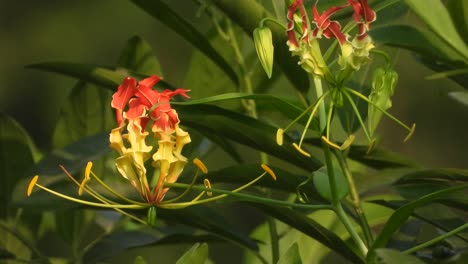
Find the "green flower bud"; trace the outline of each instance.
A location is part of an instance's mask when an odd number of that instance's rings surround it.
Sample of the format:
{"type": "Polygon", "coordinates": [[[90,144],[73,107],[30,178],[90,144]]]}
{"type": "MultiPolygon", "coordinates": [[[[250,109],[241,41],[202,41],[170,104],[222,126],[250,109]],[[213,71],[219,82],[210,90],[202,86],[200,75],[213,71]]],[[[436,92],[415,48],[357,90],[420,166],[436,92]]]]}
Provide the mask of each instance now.
{"type": "Polygon", "coordinates": [[[398,74],[394,71],[390,70],[386,70],[379,68],[374,73],[371,92],[369,96],[370,101],[374,104],[369,104],[368,109],[368,122],[369,128],[371,135],[374,133],[382,117],[383,113],[381,110],[386,110],[392,107],[391,97],[394,93],[394,89],[398,81],[398,74]]]}
{"type": "Polygon", "coordinates": [[[274,48],[272,40],[272,35],[271,30],[267,27],[262,27],[254,29],[253,36],[256,51],[262,66],[266,73],[269,78],[271,78],[273,68],[274,52],[274,48]]]}

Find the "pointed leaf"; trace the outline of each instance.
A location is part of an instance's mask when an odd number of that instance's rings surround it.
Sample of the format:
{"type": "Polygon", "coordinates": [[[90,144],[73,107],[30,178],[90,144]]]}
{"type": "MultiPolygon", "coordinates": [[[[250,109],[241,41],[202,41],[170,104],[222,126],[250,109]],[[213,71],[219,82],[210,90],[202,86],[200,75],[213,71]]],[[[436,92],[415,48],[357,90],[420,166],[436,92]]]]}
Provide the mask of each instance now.
{"type": "Polygon", "coordinates": [[[468,188],[468,184],[464,184],[453,187],[444,189],[424,196],[405,205],[401,207],[393,213],[382,230],[372,246],[372,251],[378,248],[385,247],[388,242],[392,236],[409,217],[416,208],[426,205],[426,204],[434,201],[443,199],[455,193],[464,189],[468,188]]]}
{"type": "Polygon", "coordinates": [[[187,252],[185,252],[183,256],[177,260],[176,264],[204,264],[208,257],[208,245],[205,243],[199,244],[201,243],[197,243],[191,247],[187,252]]]}
{"type": "Polygon", "coordinates": [[[207,39],[194,27],[182,17],[180,16],[162,1],[160,0],[132,0],[135,4],[169,27],[194,46],[201,51],[224,71],[235,84],[238,84],[238,79],[236,73],[220,54],[215,50],[207,39]]]}
{"type": "Polygon", "coordinates": [[[88,161],[93,161],[108,153],[110,149],[109,146],[108,136],[107,132],[102,134],[98,134],[94,136],[84,137],[77,141],[62,148],[53,151],[42,159],[36,166],[35,169],[36,174],[43,176],[64,176],[63,171],[57,166],[62,165],[72,174],[83,169],[88,161]]]}
{"type": "Polygon", "coordinates": [[[376,250],[376,254],[378,259],[377,263],[382,264],[421,264],[425,263],[417,258],[417,257],[403,253],[399,251],[392,249],[381,248],[376,250]]]}
{"type": "Polygon", "coordinates": [[[175,210],[158,208],[159,217],[164,220],[185,225],[203,230],[216,235],[221,238],[237,245],[245,249],[256,251],[258,250],[257,244],[245,234],[239,230],[234,225],[230,225],[228,220],[214,210],[205,206],[192,206],[182,209],[175,210]]]}
{"type": "Polygon", "coordinates": [[[89,64],[84,64],[64,62],[46,62],[48,63],[43,63],[28,65],[27,68],[29,68],[41,70],[58,73],[74,77],[87,82],[103,86],[110,89],[115,90],[117,86],[121,84],[126,75],[109,69],[89,64]]]}
{"type": "Polygon", "coordinates": [[[278,264],[302,264],[301,256],[300,255],[299,248],[297,242],[291,245],[291,246],[286,252],[280,259],[278,262],[278,264]]]}
{"type": "MultiPolygon", "coordinates": [[[[456,100],[458,102],[462,104],[467,107],[468,107],[468,92],[450,92],[448,95],[452,98],[456,100]]],[[[467,87],[468,89],[468,86],[467,87]]]]}
{"type": "Polygon", "coordinates": [[[436,35],[433,32],[406,25],[391,25],[373,29],[370,33],[375,40],[379,43],[392,46],[408,49],[434,59],[452,62],[463,61],[464,59],[436,35]]]}
{"type": "Polygon", "coordinates": [[[353,263],[364,263],[364,261],[352,250],[348,247],[344,241],[339,238],[336,234],[330,231],[306,215],[302,213],[288,208],[272,206],[264,204],[248,203],[258,209],[271,216],[272,216],[298,230],[312,237],[321,243],[353,263]]]}
{"type": "MultiPolygon", "coordinates": [[[[371,167],[378,169],[394,168],[407,167],[421,167],[421,165],[414,161],[398,153],[386,150],[379,148],[374,149],[371,153],[367,153],[369,147],[361,145],[351,145],[348,155],[349,158],[364,164],[371,167]]],[[[308,138],[303,141],[319,147],[323,144],[320,138],[308,138]]],[[[343,143],[339,142],[337,143],[340,145],[343,143]]]]}
{"type": "Polygon", "coordinates": [[[440,39],[444,40],[446,44],[450,46],[460,54],[464,61],[468,61],[468,45],[462,40],[455,27],[450,15],[441,0],[428,0],[424,1],[416,0],[405,0],[406,4],[421,18],[432,31],[440,37],[440,39]]]}
{"type": "Polygon", "coordinates": [[[117,65],[119,67],[121,67],[144,74],[150,75],[154,75],[163,76],[162,70],[160,64],[158,60],[155,56],[149,44],[145,40],[138,36],[134,36],[129,40],[124,48],[121,53],[117,65]]]}
{"type": "Polygon", "coordinates": [[[177,108],[182,124],[197,130],[201,133],[206,130],[211,134],[213,133],[224,136],[234,141],[251,147],[277,157],[308,170],[315,170],[321,167],[321,162],[315,158],[308,158],[298,153],[296,149],[292,146],[292,141],[289,137],[285,137],[283,146],[278,146],[275,139],[277,129],[267,124],[255,119],[227,110],[215,106],[207,105],[198,105],[194,106],[186,105],[179,105],[177,108]]]}
{"type": "Polygon", "coordinates": [[[468,45],[468,1],[464,0],[452,0],[447,2],[447,7],[449,11],[459,35],[463,38],[464,42],[468,45]]]}

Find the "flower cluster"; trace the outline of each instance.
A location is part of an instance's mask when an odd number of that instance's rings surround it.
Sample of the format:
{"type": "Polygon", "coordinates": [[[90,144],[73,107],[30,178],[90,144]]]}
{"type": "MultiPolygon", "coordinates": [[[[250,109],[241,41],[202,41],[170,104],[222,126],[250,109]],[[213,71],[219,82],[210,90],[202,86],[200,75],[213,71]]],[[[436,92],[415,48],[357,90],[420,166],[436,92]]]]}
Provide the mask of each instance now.
{"type": "Polygon", "coordinates": [[[172,183],[176,182],[187,162],[187,158],[182,155],[182,148],[191,141],[189,134],[179,127],[180,121],[176,112],[169,103],[170,99],[177,94],[186,97],[188,90],[183,89],[169,90],[159,92],[151,88],[161,79],[157,76],[153,76],[138,82],[133,78],[127,77],[119,87],[117,91],[113,96],[111,105],[116,111],[116,118],[119,126],[110,132],[110,146],[121,155],[115,161],[117,169],[121,175],[129,181],[145,201],[155,204],[159,203],[164,197],[169,188],[163,188],[164,183],[172,183]],[[147,171],[144,163],[152,157],[151,165],[156,168],[159,173],[156,185],[152,188],[148,183],[147,171]],[[151,134],[157,140],[158,146],[151,156],[153,146],[148,146],[145,138],[151,134]]]}
{"type": "Polygon", "coordinates": [[[330,75],[328,67],[322,55],[318,41],[323,36],[327,38],[333,38],[337,40],[341,49],[341,55],[337,63],[344,69],[359,70],[361,66],[369,61],[369,52],[374,46],[371,37],[367,34],[370,28],[370,24],[376,19],[376,14],[369,6],[366,0],[347,0],[346,4],[339,6],[335,6],[320,13],[317,8],[317,3],[315,3],[312,10],[314,29],[310,27],[302,0],[295,0],[288,10],[287,18],[289,20],[287,29],[288,39],[287,43],[292,53],[300,58],[299,62],[305,70],[316,75],[329,79],[330,75]],[[337,21],[331,19],[332,15],[341,10],[350,6],[354,10],[353,19],[358,28],[358,32],[350,42],[350,36],[342,30],[341,24],[337,21]],[[297,9],[299,11],[300,19],[295,19],[297,9]],[[296,31],[296,25],[301,29],[299,35],[296,31]]]}

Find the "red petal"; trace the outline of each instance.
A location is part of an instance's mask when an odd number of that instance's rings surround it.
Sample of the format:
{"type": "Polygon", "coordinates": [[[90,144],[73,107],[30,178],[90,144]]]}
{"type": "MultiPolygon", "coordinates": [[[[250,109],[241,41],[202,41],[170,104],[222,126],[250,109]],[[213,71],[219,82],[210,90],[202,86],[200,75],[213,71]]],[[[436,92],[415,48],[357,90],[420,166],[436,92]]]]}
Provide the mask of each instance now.
{"type": "Polygon", "coordinates": [[[154,75],[150,77],[142,80],[139,83],[139,85],[147,86],[147,87],[151,88],[157,83],[161,80],[161,78],[155,75],[154,75]]]}
{"type": "Polygon", "coordinates": [[[136,91],[136,81],[133,77],[128,77],[124,79],[123,83],[119,86],[117,91],[116,91],[112,97],[113,98],[111,104],[112,107],[119,110],[123,111],[123,110],[130,99],[135,93],[136,91]]]}

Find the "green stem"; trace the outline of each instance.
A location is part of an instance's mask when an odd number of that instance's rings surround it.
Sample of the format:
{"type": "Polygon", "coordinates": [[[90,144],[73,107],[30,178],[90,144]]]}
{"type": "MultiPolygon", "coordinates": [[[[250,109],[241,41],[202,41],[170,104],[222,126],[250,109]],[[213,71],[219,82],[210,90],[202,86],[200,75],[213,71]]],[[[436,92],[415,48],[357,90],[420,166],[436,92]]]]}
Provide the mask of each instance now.
{"type": "Polygon", "coordinates": [[[336,151],[334,152],[347,180],[349,186],[351,203],[357,215],[366,240],[368,245],[371,245],[373,241],[373,236],[369,224],[362,208],[361,203],[360,197],[355,184],[353,176],[347,164],[346,159],[340,151],[336,151]]]}
{"type": "MultiPolygon", "coordinates": [[[[320,205],[301,204],[289,202],[284,201],[280,200],[265,198],[247,194],[229,191],[220,189],[208,188],[201,186],[193,186],[192,189],[196,190],[205,191],[209,191],[214,193],[227,194],[222,197],[229,196],[237,197],[243,199],[247,201],[251,201],[260,203],[269,204],[294,208],[310,209],[323,210],[332,210],[332,207],[329,205],[318,204],[320,205]]],[[[189,184],[175,183],[167,183],[163,186],[171,188],[187,188],[189,184]]],[[[206,199],[201,201],[208,200],[206,199]]]]}
{"type": "Polygon", "coordinates": [[[437,243],[443,240],[460,232],[467,228],[468,228],[468,223],[467,223],[463,225],[450,231],[445,234],[438,237],[430,240],[426,242],[420,244],[403,252],[403,253],[410,254],[422,249],[428,247],[437,243]]]}
{"type": "Polygon", "coordinates": [[[353,225],[349,219],[341,204],[339,202],[335,208],[335,212],[342,223],[348,231],[351,237],[355,242],[363,255],[364,256],[366,256],[368,252],[368,249],[356,231],[353,225]]]}
{"type": "MultiPolygon", "coordinates": [[[[322,146],[324,153],[325,159],[329,180],[332,199],[332,206],[337,216],[343,224],[347,230],[351,237],[355,242],[363,255],[363,257],[367,255],[368,250],[366,246],[356,231],[354,227],[349,219],[347,214],[344,211],[340,202],[337,192],[336,179],[333,166],[330,148],[329,149],[329,145],[323,142],[322,146]]],[[[321,104],[319,111],[320,131],[321,129],[322,134],[327,124],[327,119],[324,104],[321,104]]],[[[321,97],[323,93],[322,84],[321,80],[318,76],[314,76],[314,82],[316,89],[317,98],[321,97]]]]}
{"type": "Polygon", "coordinates": [[[279,240],[277,228],[275,220],[275,218],[271,217],[267,217],[267,221],[269,228],[270,238],[272,254],[272,263],[277,263],[279,259],[279,240]]]}

